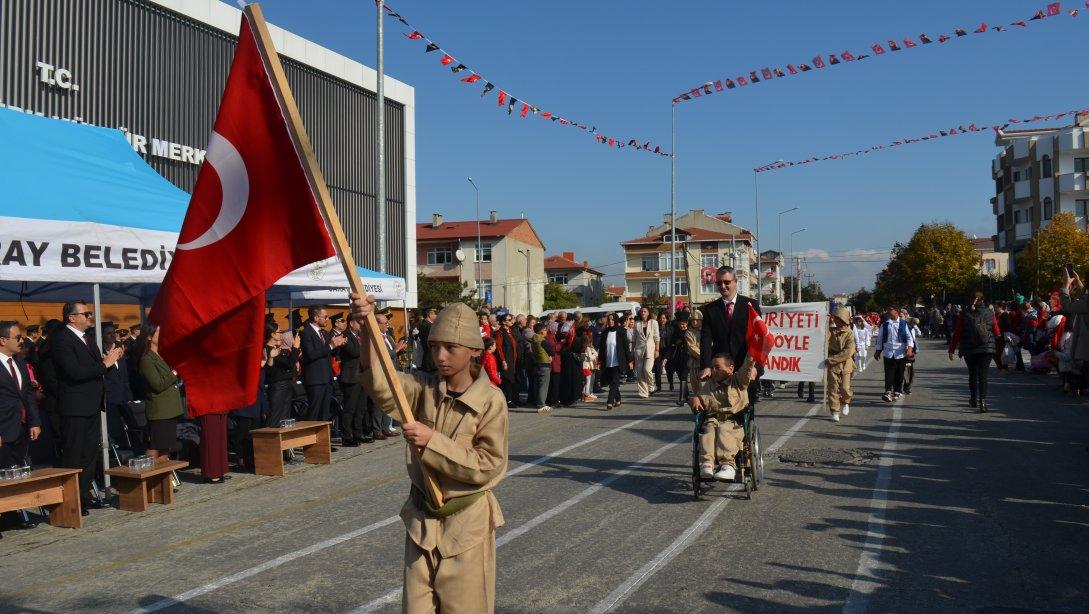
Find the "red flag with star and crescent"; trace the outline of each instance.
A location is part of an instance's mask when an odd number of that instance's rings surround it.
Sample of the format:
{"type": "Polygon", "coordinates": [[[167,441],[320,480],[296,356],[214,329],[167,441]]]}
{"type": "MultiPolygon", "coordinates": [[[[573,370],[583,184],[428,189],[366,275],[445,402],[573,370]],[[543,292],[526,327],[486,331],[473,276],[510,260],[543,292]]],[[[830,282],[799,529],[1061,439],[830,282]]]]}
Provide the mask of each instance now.
{"type": "Polygon", "coordinates": [[[256,402],[264,332],[265,291],[293,270],[335,255],[331,239],[291,133],[273,81],[263,59],[250,17],[244,12],[236,51],[209,143],[183,223],[174,256],[149,317],[159,328],[159,353],[183,379],[191,415],[222,413],[256,402]]]}
{"type": "Polygon", "coordinates": [[[769,330],[761,315],[749,304],[748,322],[746,336],[746,341],[748,353],[758,365],[763,366],[767,364],[768,358],[775,343],[775,337],[769,330]]]}

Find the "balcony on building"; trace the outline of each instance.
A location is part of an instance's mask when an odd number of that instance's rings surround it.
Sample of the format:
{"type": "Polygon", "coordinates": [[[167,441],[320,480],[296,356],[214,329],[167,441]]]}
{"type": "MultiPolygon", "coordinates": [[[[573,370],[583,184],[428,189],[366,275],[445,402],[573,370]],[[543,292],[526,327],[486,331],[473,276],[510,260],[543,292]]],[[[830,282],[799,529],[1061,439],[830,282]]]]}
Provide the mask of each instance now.
{"type": "Polygon", "coordinates": [[[1005,197],[1004,193],[1000,193],[991,199],[992,207],[992,211],[994,215],[998,215],[1004,212],[1005,208],[1005,197]]]}
{"type": "Polygon", "coordinates": [[[1029,139],[1017,139],[1012,142],[1010,147],[1006,150],[1011,152],[1013,159],[1019,159],[1027,157],[1029,155],[1030,141],[1029,139]]]}
{"type": "Polygon", "coordinates": [[[1059,192],[1064,193],[1084,192],[1086,189],[1086,173],[1082,172],[1076,172],[1072,173],[1065,173],[1058,176],[1059,188],[1059,192]]]}
{"type": "Polygon", "coordinates": [[[1023,223],[1019,223],[1015,225],[1015,240],[1019,241],[1031,238],[1032,234],[1032,226],[1031,222],[1025,222],[1023,223]]]}
{"type": "Polygon", "coordinates": [[[1060,132],[1056,137],[1059,152],[1074,152],[1082,150],[1089,149],[1086,143],[1084,131],[1076,129],[1074,130],[1060,132]]]}
{"type": "Polygon", "coordinates": [[[1031,180],[1014,181],[1013,199],[1017,200],[1031,197],[1031,180]]]}
{"type": "Polygon", "coordinates": [[[997,250],[1004,250],[1006,247],[1006,232],[999,232],[997,235],[997,250]]]}

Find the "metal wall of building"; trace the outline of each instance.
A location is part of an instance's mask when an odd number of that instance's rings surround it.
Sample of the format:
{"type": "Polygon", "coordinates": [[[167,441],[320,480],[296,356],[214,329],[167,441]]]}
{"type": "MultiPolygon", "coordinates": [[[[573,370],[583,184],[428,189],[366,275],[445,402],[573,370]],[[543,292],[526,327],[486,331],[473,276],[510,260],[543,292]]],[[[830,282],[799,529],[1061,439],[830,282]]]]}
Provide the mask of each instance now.
{"type": "MultiPolygon", "coordinates": [[[[193,163],[150,154],[152,138],[201,149],[206,147],[234,51],[235,38],[219,30],[140,0],[0,0],[0,103],[38,113],[104,126],[123,128],[148,140],[146,160],[160,174],[187,192],[192,190],[199,167],[193,163]],[[39,61],[70,72],[69,87],[44,82],[39,61]]],[[[376,99],[374,93],[282,56],[281,60],[358,264],[372,268],[376,267],[374,118],[376,99]]],[[[404,106],[386,99],[387,221],[390,274],[406,275],[404,106]]]]}

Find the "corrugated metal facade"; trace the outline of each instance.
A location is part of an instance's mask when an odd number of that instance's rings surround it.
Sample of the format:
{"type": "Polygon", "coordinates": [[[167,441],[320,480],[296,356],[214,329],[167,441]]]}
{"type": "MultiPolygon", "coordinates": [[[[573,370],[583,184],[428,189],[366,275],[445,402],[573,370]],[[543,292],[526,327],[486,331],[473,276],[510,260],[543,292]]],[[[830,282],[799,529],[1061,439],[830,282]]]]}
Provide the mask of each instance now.
{"type": "MultiPolygon", "coordinates": [[[[139,0],[0,0],[0,103],[46,115],[124,129],[147,138],[145,159],[155,170],[187,192],[192,190],[199,167],[193,163],[152,155],[152,139],[203,149],[210,133],[233,55],[236,38],[209,26],[139,0]],[[39,61],[70,72],[72,88],[42,82],[39,61]]],[[[370,268],[376,267],[374,117],[377,102],[374,93],[282,56],[285,71],[357,261],[370,268]]],[[[386,99],[387,221],[390,274],[406,275],[404,106],[386,99]]]]}

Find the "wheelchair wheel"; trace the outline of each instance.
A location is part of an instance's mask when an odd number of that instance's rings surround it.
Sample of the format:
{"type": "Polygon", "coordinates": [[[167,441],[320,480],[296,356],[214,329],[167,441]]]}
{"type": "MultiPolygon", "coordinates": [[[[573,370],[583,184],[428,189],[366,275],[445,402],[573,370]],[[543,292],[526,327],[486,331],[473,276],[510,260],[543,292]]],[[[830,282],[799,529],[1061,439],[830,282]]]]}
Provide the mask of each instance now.
{"type": "Polygon", "coordinates": [[[761,481],[763,481],[763,460],[762,451],[760,448],[760,430],[753,424],[748,443],[748,449],[746,454],[748,457],[749,479],[752,483],[752,490],[759,490],[761,481]]]}
{"type": "Polygon", "coordinates": [[[695,500],[700,500],[703,492],[703,487],[701,482],[700,473],[699,442],[699,433],[701,426],[700,414],[698,412],[694,418],[694,424],[692,448],[692,480],[693,496],[695,500]]]}

